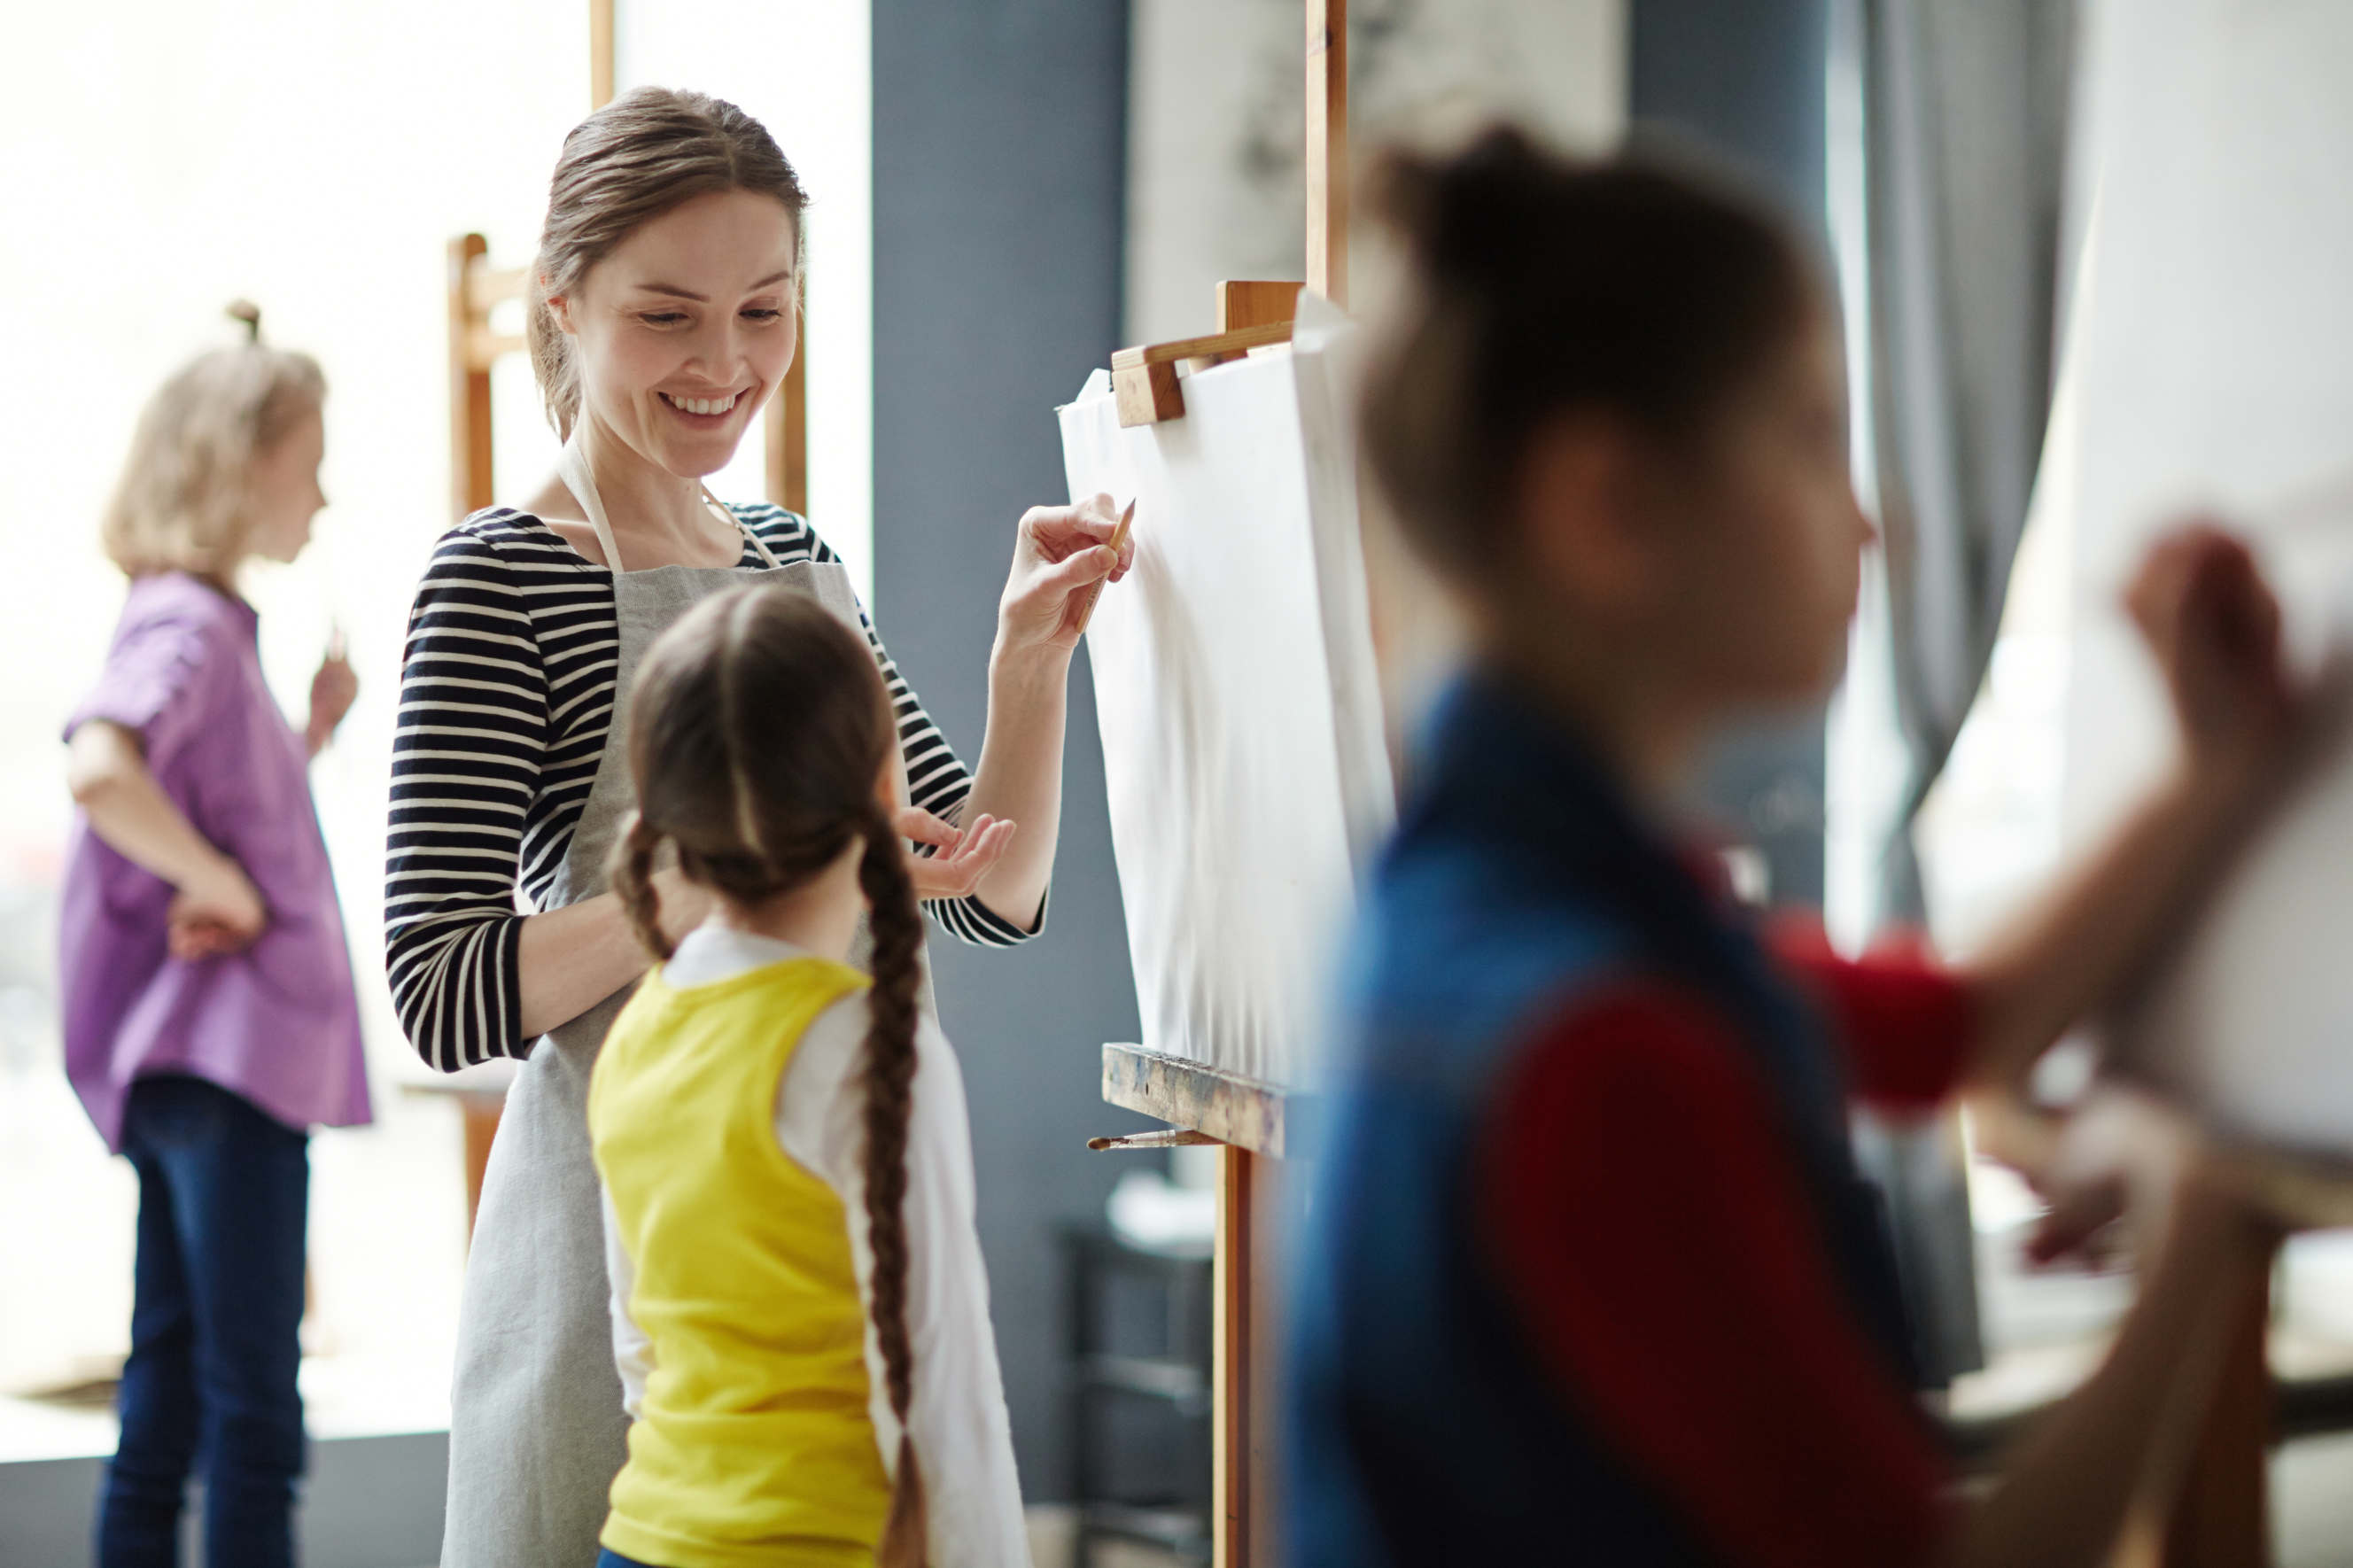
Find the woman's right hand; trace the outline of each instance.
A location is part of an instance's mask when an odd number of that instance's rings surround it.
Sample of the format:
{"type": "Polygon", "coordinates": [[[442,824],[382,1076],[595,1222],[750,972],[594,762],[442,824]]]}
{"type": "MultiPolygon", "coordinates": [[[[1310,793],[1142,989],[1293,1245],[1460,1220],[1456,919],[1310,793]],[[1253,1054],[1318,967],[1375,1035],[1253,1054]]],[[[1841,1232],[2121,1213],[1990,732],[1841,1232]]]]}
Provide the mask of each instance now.
{"type": "Polygon", "coordinates": [[[2149,549],[2126,595],[2126,605],[2165,677],[2191,766],[2211,777],[2257,784],[2274,767],[2294,734],[2300,703],[2282,658],[2280,607],[2247,545],[2220,526],[2201,519],[2180,524],[2149,549]]]}
{"type": "Polygon", "coordinates": [[[235,860],[223,857],[180,887],[170,906],[167,922],[167,950],[174,958],[185,962],[199,962],[244,951],[261,934],[268,922],[268,910],[259,893],[235,860]]]}

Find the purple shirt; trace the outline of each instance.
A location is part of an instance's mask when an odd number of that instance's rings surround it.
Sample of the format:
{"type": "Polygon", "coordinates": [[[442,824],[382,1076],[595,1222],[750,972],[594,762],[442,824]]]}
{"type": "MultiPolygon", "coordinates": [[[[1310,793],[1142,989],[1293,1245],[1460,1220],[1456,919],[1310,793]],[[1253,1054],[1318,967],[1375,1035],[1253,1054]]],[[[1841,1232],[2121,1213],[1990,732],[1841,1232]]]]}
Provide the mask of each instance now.
{"type": "Polygon", "coordinates": [[[123,1103],[134,1079],[162,1071],[196,1076],[238,1094],[291,1129],[363,1124],[372,1119],[353,978],[331,868],[308,784],[306,747],[270,697],[258,659],[258,617],[252,607],[183,573],[161,573],[133,581],[100,679],[67,726],[103,719],[136,732],[160,787],[206,839],[241,866],[269,910],[266,930],[244,952],[192,963],[167,955],[166,925],[174,888],[111,850],[78,816],[65,878],[60,938],[63,1025],[67,1074],[109,1148],[120,1150],[123,1103]]]}

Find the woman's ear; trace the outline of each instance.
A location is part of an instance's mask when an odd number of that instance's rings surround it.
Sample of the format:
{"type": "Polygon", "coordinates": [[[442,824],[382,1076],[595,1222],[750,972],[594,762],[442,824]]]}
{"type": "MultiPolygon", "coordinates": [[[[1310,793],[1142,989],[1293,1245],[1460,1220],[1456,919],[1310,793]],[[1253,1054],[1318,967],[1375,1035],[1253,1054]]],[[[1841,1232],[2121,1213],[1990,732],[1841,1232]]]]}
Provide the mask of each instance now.
{"type": "Polygon", "coordinates": [[[1563,415],[1538,427],[1525,447],[1516,501],[1517,546],[1543,597],[1602,617],[1641,611],[1658,576],[1660,542],[1651,522],[1646,457],[1638,437],[1619,419],[1588,412],[1563,415]]]}
{"type": "MultiPolygon", "coordinates": [[[[550,294],[544,297],[544,302],[560,331],[566,335],[576,335],[575,328],[571,315],[569,296],[550,294]]],[[[545,288],[545,280],[543,277],[541,280],[542,288],[545,288]]]]}

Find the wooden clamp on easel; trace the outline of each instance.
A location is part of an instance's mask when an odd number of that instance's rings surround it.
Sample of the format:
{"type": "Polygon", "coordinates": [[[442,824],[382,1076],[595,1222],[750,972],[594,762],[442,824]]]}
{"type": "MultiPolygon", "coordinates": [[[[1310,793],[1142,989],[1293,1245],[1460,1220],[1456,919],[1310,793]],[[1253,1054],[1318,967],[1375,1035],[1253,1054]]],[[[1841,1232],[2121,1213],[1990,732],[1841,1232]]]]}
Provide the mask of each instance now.
{"type": "MultiPolygon", "coordinates": [[[[493,316],[509,306],[527,306],[530,268],[491,268],[484,236],[471,232],[452,238],[448,247],[448,279],[451,514],[454,521],[495,503],[491,373],[498,361],[526,347],[519,321],[510,331],[493,326],[493,316]]],[[[765,498],[799,515],[807,512],[806,333],[769,409],[765,411],[765,498]]],[[[462,1082],[412,1085],[414,1092],[454,1097],[463,1115],[468,1226],[471,1231],[490,1149],[503,1108],[504,1082],[462,1082]]],[[[592,110],[610,101],[615,92],[615,0],[588,0],[592,110]]]]}
{"type": "MultiPolygon", "coordinates": [[[[1099,1146],[1136,1148],[1193,1142],[1222,1143],[1215,1258],[1213,1551],[1216,1568],[1269,1568],[1275,1559],[1276,1500],[1271,1485],[1278,1438],[1273,1339],[1276,1279],[1270,1162],[1284,1158],[1290,1093],[1281,1087],[1122,1044],[1103,1047],[1104,1100],[1166,1121],[1170,1130],[1098,1142],[1099,1146]]],[[[1347,0],[1304,0],[1306,282],[1335,304],[1346,302],[1347,189],[1347,0]]],[[[1184,416],[1180,366],[1188,362],[1222,363],[1290,338],[1301,283],[1251,280],[1219,284],[1216,335],[1121,350],[1112,359],[1118,422],[1130,427],[1184,416]]]]}

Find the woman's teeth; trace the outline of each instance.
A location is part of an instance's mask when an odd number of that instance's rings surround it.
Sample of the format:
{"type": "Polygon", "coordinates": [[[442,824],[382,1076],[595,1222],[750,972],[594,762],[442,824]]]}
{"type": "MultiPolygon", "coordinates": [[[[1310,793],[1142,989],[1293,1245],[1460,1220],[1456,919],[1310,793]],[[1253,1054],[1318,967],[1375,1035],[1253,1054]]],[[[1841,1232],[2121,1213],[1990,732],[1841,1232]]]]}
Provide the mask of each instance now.
{"type": "Polygon", "coordinates": [[[722,415],[731,411],[743,394],[739,392],[719,399],[704,399],[684,398],[667,394],[659,395],[671,405],[690,414],[707,416],[722,415]]]}

